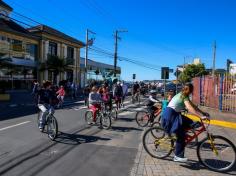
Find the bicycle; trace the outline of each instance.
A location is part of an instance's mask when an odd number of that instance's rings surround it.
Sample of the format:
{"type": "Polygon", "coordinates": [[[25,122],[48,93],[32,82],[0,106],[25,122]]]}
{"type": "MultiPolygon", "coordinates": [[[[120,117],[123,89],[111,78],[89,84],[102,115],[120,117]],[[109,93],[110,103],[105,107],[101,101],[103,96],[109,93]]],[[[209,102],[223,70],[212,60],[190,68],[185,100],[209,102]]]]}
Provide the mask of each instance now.
{"type": "MultiPolygon", "coordinates": [[[[54,112],[55,111],[47,111],[45,122],[45,123],[42,130],[40,131],[43,132],[45,131],[45,126],[47,126],[47,130],[46,131],[48,135],[49,138],[53,141],[54,141],[58,134],[58,123],[54,115],[53,116],[54,112]]],[[[39,127],[40,122],[40,118],[41,118],[43,112],[40,110],[39,110],[37,118],[37,123],[39,127]]],[[[45,106],[43,105],[38,105],[41,106],[45,106]]],[[[46,111],[46,108],[45,109],[46,111]]]]}
{"type": "MultiPolygon", "coordinates": [[[[100,123],[100,127],[104,129],[109,129],[111,126],[111,116],[110,112],[107,111],[105,107],[105,104],[103,103],[101,103],[101,110],[97,109],[96,120],[95,124],[100,123]]],[[[85,121],[86,121],[88,125],[92,125],[94,123],[93,118],[93,111],[91,110],[87,110],[85,114],[85,121]]]]}
{"type": "MultiPolygon", "coordinates": [[[[211,134],[208,129],[210,125],[210,120],[205,120],[206,126],[202,119],[200,121],[201,126],[199,128],[195,129],[195,133],[190,134],[186,133],[185,141],[186,145],[192,141],[202,133],[205,132],[207,135],[198,145],[196,149],[198,159],[200,163],[209,169],[214,171],[221,172],[229,171],[235,164],[236,160],[236,148],[234,144],[228,139],[222,136],[216,135],[211,134]]],[[[177,138],[167,134],[166,134],[164,130],[160,127],[152,127],[145,132],[143,138],[143,144],[144,148],[148,154],[155,158],[162,159],[168,157],[172,152],[175,148],[174,144],[177,138]],[[155,132],[155,137],[151,134],[155,132]],[[149,148],[149,143],[153,148],[149,148]]],[[[186,129],[187,131],[191,129],[186,129]]]]}
{"type": "Polygon", "coordinates": [[[135,92],[137,93],[133,94],[131,98],[132,104],[135,104],[135,102],[139,102],[137,103],[140,104],[140,93],[139,92],[135,92]]]}
{"type": "Polygon", "coordinates": [[[158,118],[158,121],[154,122],[151,122],[151,112],[149,111],[142,110],[137,112],[135,118],[135,119],[137,123],[140,127],[144,127],[148,126],[149,123],[151,123],[151,127],[155,126],[153,125],[158,125],[158,127],[160,123],[161,113],[162,109],[160,108],[158,108],[154,113],[153,117],[154,119],[158,118]]]}

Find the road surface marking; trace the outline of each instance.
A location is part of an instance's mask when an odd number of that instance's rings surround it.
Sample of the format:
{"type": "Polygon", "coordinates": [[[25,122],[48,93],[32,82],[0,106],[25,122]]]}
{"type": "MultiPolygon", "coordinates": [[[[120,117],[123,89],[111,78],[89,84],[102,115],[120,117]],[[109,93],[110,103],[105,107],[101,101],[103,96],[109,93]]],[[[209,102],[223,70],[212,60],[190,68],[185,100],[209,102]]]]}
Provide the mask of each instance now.
{"type": "Polygon", "coordinates": [[[0,130],[1,131],[11,128],[25,124],[30,122],[32,121],[26,121],[24,122],[10,126],[2,128],[0,130]]]}
{"type": "MultiPolygon", "coordinates": [[[[232,122],[224,121],[216,120],[212,120],[211,119],[210,124],[214,125],[219,126],[230,128],[232,128],[236,129],[236,123],[232,122]]],[[[193,120],[198,121],[199,121],[199,118],[196,116],[192,115],[188,115],[186,116],[193,120]]]]}

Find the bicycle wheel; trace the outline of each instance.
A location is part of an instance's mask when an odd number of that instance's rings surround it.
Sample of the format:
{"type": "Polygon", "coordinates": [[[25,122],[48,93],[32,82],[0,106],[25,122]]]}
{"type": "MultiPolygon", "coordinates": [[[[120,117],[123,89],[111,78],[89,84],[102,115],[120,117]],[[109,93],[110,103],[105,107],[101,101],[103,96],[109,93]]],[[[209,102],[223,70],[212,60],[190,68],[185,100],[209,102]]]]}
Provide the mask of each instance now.
{"type": "Polygon", "coordinates": [[[105,129],[109,129],[111,126],[111,117],[110,116],[106,114],[107,115],[102,115],[100,118],[100,123],[102,128],[105,129]]]}
{"type": "Polygon", "coordinates": [[[85,120],[88,125],[91,125],[93,122],[93,112],[91,110],[87,110],[89,111],[86,111],[85,116],[85,120]]]}
{"type": "Polygon", "coordinates": [[[144,133],[143,140],[143,145],[146,152],[153,157],[160,159],[160,158],[164,158],[170,155],[173,149],[174,143],[174,141],[169,137],[165,133],[163,129],[159,127],[152,127],[154,128],[150,128],[144,133]],[[155,136],[152,135],[155,134],[155,136]]]}
{"type": "Polygon", "coordinates": [[[206,167],[214,171],[223,172],[228,171],[235,165],[236,157],[236,149],[234,145],[231,141],[226,138],[222,136],[216,136],[212,135],[202,140],[199,144],[197,150],[197,155],[199,159],[200,162],[206,167]],[[209,139],[211,138],[212,140],[209,139]]]}
{"type": "Polygon", "coordinates": [[[150,117],[149,118],[150,114],[148,112],[144,111],[138,111],[136,114],[135,119],[137,123],[140,127],[144,127],[148,125],[150,117]]]}
{"type": "Polygon", "coordinates": [[[118,113],[116,109],[115,109],[111,111],[111,117],[113,120],[117,120],[118,118],[118,113]]]}
{"type": "Polygon", "coordinates": [[[153,122],[150,127],[160,127],[160,123],[158,122],[153,122]]]}
{"type": "Polygon", "coordinates": [[[56,119],[53,115],[49,115],[48,119],[47,120],[47,129],[48,137],[52,140],[53,140],[57,137],[58,131],[58,124],[56,119]]]}

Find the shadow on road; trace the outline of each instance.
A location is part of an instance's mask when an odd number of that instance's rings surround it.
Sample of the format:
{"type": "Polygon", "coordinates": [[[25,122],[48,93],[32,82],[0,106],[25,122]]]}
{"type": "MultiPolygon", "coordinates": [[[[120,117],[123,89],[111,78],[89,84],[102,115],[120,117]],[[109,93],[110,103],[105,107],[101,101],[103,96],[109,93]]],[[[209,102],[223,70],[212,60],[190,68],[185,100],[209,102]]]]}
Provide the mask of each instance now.
{"type": "Polygon", "coordinates": [[[124,117],[118,117],[118,120],[121,121],[131,122],[135,120],[133,117],[133,119],[124,117]]]}
{"type": "Polygon", "coordinates": [[[94,136],[83,135],[77,134],[72,134],[60,132],[60,134],[58,136],[55,140],[55,142],[60,143],[72,145],[77,145],[85,143],[89,143],[94,142],[100,140],[105,141],[112,140],[109,138],[105,138],[94,136]]]}
{"type": "Polygon", "coordinates": [[[116,126],[112,126],[110,130],[119,132],[123,132],[138,131],[144,131],[142,129],[131,127],[124,127],[116,126]]]}

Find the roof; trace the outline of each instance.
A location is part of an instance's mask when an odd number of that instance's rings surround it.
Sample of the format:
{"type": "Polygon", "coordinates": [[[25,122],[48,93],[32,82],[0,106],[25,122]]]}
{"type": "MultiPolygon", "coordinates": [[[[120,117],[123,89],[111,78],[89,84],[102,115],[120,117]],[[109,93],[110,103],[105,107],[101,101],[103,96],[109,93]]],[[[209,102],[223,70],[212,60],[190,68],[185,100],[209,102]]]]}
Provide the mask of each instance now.
{"type": "Polygon", "coordinates": [[[27,30],[33,33],[43,32],[48,33],[55,36],[59,37],[71,42],[78,44],[82,46],[84,46],[86,45],[82,42],[76,39],[61,32],[55,29],[45,25],[39,25],[31,28],[27,28],[29,29],[27,30]]]}
{"type": "Polygon", "coordinates": [[[1,0],[0,1],[0,6],[2,6],[11,11],[14,9],[7,4],[1,0]]]}
{"type": "Polygon", "coordinates": [[[32,35],[32,34],[23,27],[18,24],[15,22],[9,19],[10,20],[8,20],[4,18],[0,18],[0,30],[7,31],[5,32],[10,32],[16,34],[26,37],[37,39],[37,37],[32,35]]]}
{"type": "MultiPolygon", "coordinates": [[[[99,62],[94,61],[90,59],[88,59],[88,66],[99,67],[97,68],[106,69],[114,69],[114,66],[112,65],[107,64],[99,62]]],[[[81,57],[80,58],[80,67],[83,68],[85,67],[85,63],[84,65],[85,59],[81,57]]],[[[117,70],[119,70],[122,68],[118,67],[117,66],[117,70]]]]}

